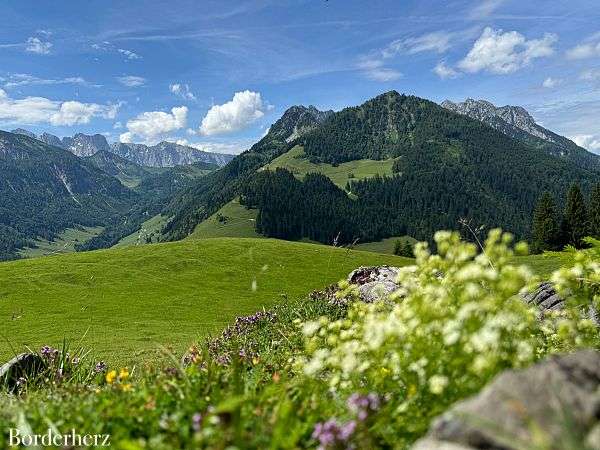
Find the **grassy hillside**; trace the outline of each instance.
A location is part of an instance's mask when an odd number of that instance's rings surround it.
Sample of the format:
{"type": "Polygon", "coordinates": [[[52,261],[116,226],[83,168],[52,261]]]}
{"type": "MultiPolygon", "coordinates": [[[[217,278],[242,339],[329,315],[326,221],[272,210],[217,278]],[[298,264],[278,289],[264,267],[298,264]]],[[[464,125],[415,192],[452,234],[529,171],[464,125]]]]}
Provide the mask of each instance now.
{"type": "Polygon", "coordinates": [[[304,296],[310,291],[337,281],[359,265],[390,264],[405,264],[408,260],[386,255],[340,249],[318,245],[262,239],[222,239],[198,240],[105,250],[2,263],[0,267],[0,319],[3,323],[0,339],[0,358],[6,358],[26,345],[37,348],[45,344],[56,345],[65,338],[74,345],[81,339],[86,347],[93,349],[98,358],[121,362],[146,360],[156,357],[155,351],[162,345],[170,346],[177,355],[181,354],[189,343],[221,329],[236,316],[251,313],[279,302],[304,296]]]}
{"type": "Polygon", "coordinates": [[[137,231],[121,239],[113,248],[124,247],[134,245],[142,245],[150,243],[146,240],[150,239],[155,242],[156,237],[160,235],[160,232],[164,226],[167,220],[167,218],[159,214],[142,223],[141,228],[137,231]]]}
{"type": "Polygon", "coordinates": [[[409,239],[412,243],[417,242],[413,239],[405,236],[406,237],[392,237],[380,240],[375,242],[361,243],[355,245],[355,250],[367,251],[379,253],[390,254],[394,254],[395,244],[398,239],[404,242],[409,239]]]}
{"type": "Polygon", "coordinates": [[[79,228],[71,228],[66,230],[59,234],[57,238],[51,241],[40,239],[33,241],[35,248],[31,247],[22,248],[19,252],[19,256],[27,258],[74,252],[75,250],[75,245],[83,243],[98,235],[103,231],[103,227],[81,227],[79,228]]]}
{"type": "Polygon", "coordinates": [[[238,199],[234,199],[222,207],[214,214],[197,226],[189,238],[194,239],[199,239],[221,237],[230,237],[259,238],[263,237],[255,231],[255,223],[257,214],[257,210],[250,210],[241,205],[238,199]]]}
{"type": "Polygon", "coordinates": [[[314,172],[323,174],[331,179],[335,184],[343,189],[348,181],[368,178],[377,174],[382,175],[391,175],[394,159],[374,160],[367,160],[367,159],[351,161],[342,163],[336,166],[326,163],[313,163],[306,157],[303,147],[296,146],[289,151],[273,160],[266,168],[273,170],[277,168],[285,168],[298,177],[314,172]]]}

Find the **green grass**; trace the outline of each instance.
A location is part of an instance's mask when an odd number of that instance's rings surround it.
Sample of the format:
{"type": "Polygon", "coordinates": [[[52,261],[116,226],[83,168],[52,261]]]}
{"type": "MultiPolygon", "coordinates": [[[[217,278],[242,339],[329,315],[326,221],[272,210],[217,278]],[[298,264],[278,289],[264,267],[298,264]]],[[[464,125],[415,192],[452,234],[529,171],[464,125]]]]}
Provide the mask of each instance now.
{"type": "Polygon", "coordinates": [[[380,240],[375,242],[361,243],[357,244],[354,248],[357,250],[388,254],[394,254],[395,244],[398,239],[404,242],[409,239],[412,243],[416,242],[414,239],[406,236],[403,237],[392,237],[380,240]]]}
{"type": "Polygon", "coordinates": [[[65,253],[75,252],[75,244],[79,243],[83,243],[92,238],[98,235],[103,231],[103,227],[82,227],[78,229],[68,229],[63,232],[53,241],[43,240],[39,239],[35,241],[36,248],[25,248],[19,251],[20,257],[28,258],[65,253]]]}
{"type": "Polygon", "coordinates": [[[250,210],[241,205],[237,198],[222,207],[218,212],[199,224],[188,238],[197,239],[224,237],[259,238],[263,237],[255,231],[255,225],[257,214],[257,210],[250,210]],[[219,221],[219,217],[223,218],[223,221],[219,221]]]}
{"type": "Polygon", "coordinates": [[[143,245],[147,244],[147,238],[152,238],[152,235],[159,236],[162,229],[167,221],[167,217],[158,214],[143,223],[140,229],[132,234],[121,239],[113,248],[123,247],[135,245],[143,245]]]}
{"type": "Polygon", "coordinates": [[[309,161],[305,156],[302,146],[296,146],[286,153],[278,157],[264,168],[272,170],[279,168],[286,168],[296,176],[300,178],[308,173],[317,172],[327,176],[337,185],[343,189],[345,188],[347,182],[351,179],[362,179],[371,177],[377,174],[384,175],[391,175],[394,159],[380,160],[359,160],[342,163],[335,167],[330,164],[322,163],[317,164],[309,161]]]}
{"type": "Polygon", "coordinates": [[[570,263],[572,257],[569,253],[563,252],[549,252],[541,255],[532,255],[520,257],[516,257],[514,260],[515,263],[526,265],[530,267],[534,272],[541,277],[546,277],[551,276],[552,272],[570,263]]]}
{"type": "Polygon", "coordinates": [[[38,348],[43,344],[56,345],[65,338],[74,345],[83,338],[82,345],[92,349],[98,358],[120,362],[142,361],[156,358],[156,350],[161,346],[169,347],[179,356],[190,343],[221,329],[239,315],[249,314],[287,299],[301,298],[311,291],[337,281],[358,266],[383,264],[404,265],[411,260],[385,255],[340,249],[319,245],[263,239],[244,239],[220,238],[131,247],[0,263],[0,357],[5,358],[27,346],[38,348]]]}

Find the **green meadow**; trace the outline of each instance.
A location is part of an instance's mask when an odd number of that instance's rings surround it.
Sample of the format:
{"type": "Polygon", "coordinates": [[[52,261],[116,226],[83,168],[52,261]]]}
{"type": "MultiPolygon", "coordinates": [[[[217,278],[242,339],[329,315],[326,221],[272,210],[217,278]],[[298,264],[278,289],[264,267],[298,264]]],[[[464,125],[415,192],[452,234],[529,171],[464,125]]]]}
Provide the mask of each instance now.
{"type": "Polygon", "coordinates": [[[277,168],[284,168],[288,170],[298,177],[302,177],[308,173],[320,173],[330,178],[335,184],[344,189],[348,181],[353,179],[357,180],[372,177],[377,174],[382,175],[391,175],[394,159],[378,160],[358,160],[345,162],[335,166],[327,163],[311,163],[305,155],[304,150],[301,146],[296,146],[289,151],[275,159],[265,167],[273,171],[277,168]]]}
{"type": "Polygon", "coordinates": [[[157,356],[169,351],[180,356],[189,344],[219,331],[237,316],[250,314],[278,303],[301,298],[311,291],[342,279],[352,270],[362,265],[405,265],[411,260],[386,255],[336,248],[320,245],[263,239],[217,238],[139,246],[14,261],[0,264],[0,317],[3,324],[0,339],[0,357],[5,359],[27,347],[37,349],[45,344],[57,346],[65,339],[72,345],[81,345],[92,350],[96,358],[122,363],[156,360],[157,356]]]}

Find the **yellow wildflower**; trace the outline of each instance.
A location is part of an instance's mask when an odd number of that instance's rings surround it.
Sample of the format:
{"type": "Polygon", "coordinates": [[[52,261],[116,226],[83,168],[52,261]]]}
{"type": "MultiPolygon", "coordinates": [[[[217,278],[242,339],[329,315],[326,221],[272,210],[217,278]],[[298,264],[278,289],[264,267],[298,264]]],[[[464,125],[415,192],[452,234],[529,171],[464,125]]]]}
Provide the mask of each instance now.
{"type": "Polygon", "coordinates": [[[129,371],[126,369],[128,368],[122,368],[119,373],[119,379],[122,381],[126,380],[129,376],[129,371]]]}
{"type": "Polygon", "coordinates": [[[108,384],[112,384],[115,380],[117,376],[117,374],[116,370],[110,370],[106,375],[106,381],[108,384]]]}

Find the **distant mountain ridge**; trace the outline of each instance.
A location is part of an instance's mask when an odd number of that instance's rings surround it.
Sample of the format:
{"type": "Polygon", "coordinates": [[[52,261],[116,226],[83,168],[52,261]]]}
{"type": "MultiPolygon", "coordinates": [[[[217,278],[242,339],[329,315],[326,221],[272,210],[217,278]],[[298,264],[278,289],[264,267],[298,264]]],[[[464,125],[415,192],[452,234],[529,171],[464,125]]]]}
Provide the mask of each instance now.
{"type": "Polygon", "coordinates": [[[113,218],[125,213],[138,202],[140,196],[122,185],[118,180],[103,172],[84,158],[80,158],[61,148],[51,147],[37,139],[27,136],[0,131],[0,218],[0,260],[14,256],[15,249],[31,244],[35,238],[52,239],[67,228],[79,226],[107,226],[113,218]]]}
{"type": "MultiPolygon", "coordinates": [[[[106,150],[100,150],[90,156],[80,157],[57,145],[50,145],[39,139],[23,133],[12,133],[0,131],[0,260],[17,258],[20,249],[36,247],[36,240],[52,241],[67,229],[79,230],[83,227],[102,227],[95,236],[85,242],[75,241],[75,250],[85,250],[108,247],[137,230],[144,221],[160,213],[176,192],[190,184],[195,179],[219,168],[215,163],[202,162],[163,168],[144,167],[106,150]]],[[[87,152],[85,145],[80,145],[79,150],[87,152]]]]}
{"type": "Polygon", "coordinates": [[[487,124],[508,136],[539,148],[553,155],[572,160],[582,167],[587,168],[595,167],[600,169],[600,157],[589,152],[564,136],[559,135],[539,125],[527,110],[522,107],[509,105],[498,107],[486,100],[476,100],[468,98],[463,102],[456,103],[446,100],[440,104],[444,108],[487,124]]]}
{"type": "Polygon", "coordinates": [[[29,131],[19,128],[11,132],[27,136],[41,141],[47,144],[65,149],[80,157],[90,157],[99,152],[109,152],[142,166],[153,167],[171,167],[179,165],[186,165],[201,162],[216,164],[222,166],[228,163],[235,155],[207,152],[191,147],[165,141],[159,143],[153,146],[148,146],[144,144],[124,143],[117,143],[109,144],[105,136],[100,134],[88,135],[79,132],[72,137],[61,138],[48,133],[43,133],[39,137],[29,131]]]}

